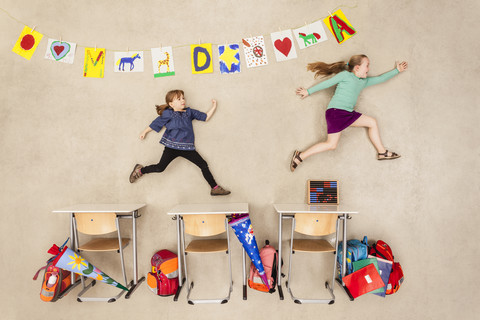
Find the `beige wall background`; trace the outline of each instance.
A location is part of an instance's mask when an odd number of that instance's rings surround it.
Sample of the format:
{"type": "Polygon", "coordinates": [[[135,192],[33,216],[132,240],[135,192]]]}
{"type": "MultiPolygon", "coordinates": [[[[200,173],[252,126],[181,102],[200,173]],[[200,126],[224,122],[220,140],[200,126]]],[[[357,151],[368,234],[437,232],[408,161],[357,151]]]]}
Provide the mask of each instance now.
{"type": "MultiPolygon", "coordinates": [[[[479,162],[478,97],[474,92],[478,84],[479,63],[476,55],[480,49],[476,36],[478,1],[181,1],[62,1],[0,0],[0,6],[12,16],[45,35],[30,62],[10,52],[24,25],[0,11],[1,100],[0,127],[1,148],[0,169],[2,180],[0,227],[2,289],[0,295],[2,319],[34,319],[44,315],[52,319],[155,318],[175,319],[184,318],[208,319],[221,317],[261,319],[268,316],[283,319],[346,319],[360,316],[375,319],[473,319],[478,312],[476,270],[479,262],[476,235],[478,226],[479,162]],[[272,204],[304,202],[307,179],[339,179],[342,203],[358,209],[361,214],[350,221],[349,238],[383,239],[393,247],[396,259],[402,263],[406,280],[398,293],[385,299],[369,295],[352,302],[337,288],[335,305],[295,305],[292,300],[249,290],[249,300],[242,301],[240,245],[234,240],[234,291],[227,305],[188,306],[184,290],[178,302],[153,295],[143,283],[132,297],[112,304],[76,302],[77,289],[53,305],[39,300],[40,281],[31,281],[33,274],[50,257],[46,252],[53,243],[61,244],[68,236],[68,216],[52,214],[52,210],[78,203],[147,203],[138,224],[139,273],[147,274],[152,253],[163,248],[176,251],[175,224],[165,213],[179,203],[211,203],[248,202],[258,243],[268,239],[277,246],[277,217],[272,204]],[[343,133],[338,149],[310,158],[292,174],[288,167],[291,154],[327,137],[324,112],[334,89],[325,90],[302,101],[293,94],[297,86],[309,87],[318,82],[306,68],[307,63],[315,61],[335,62],[363,52],[371,58],[371,76],[391,70],[396,60],[408,60],[410,69],[388,82],[363,91],[356,110],[377,118],[385,146],[403,155],[399,160],[379,162],[364,130],[349,128],[343,133]],[[218,182],[232,191],[231,196],[212,198],[198,168],[184,160],[176,160],[162,174],[146,176],[132,186],[127,180],[134,163],[155,164],[163,153],[159,134],[152,133],[142,142],[138,134],[156,117],[154,105],[163,102],[166,91],[176,88],[185,90],[188,105],[207,112],[212,98],[218,99],[218,110],[209,123],[195,122],[196,148],[204,156],[218,182]],[[261,34],[265,36],[269,66],[248,70],[241,52],[242,73],[221,76],[218,66],[218,53],[214,53],[214,74],[191,75],[189,44],[200,42],[219,44],[261,34]],[[339,5],[359,33],[340,46],[332,39],[306,50],[297,49],[298,59],[276,63],[269,33],[318,21],[339,5]],[[176,77],[153,79],[150,47],[174,46],[176,77]],[[84,46],[107,47],[105,79],[82,78],[84,46]],[[113,51],[124,51],[145,50],[145,73],[121,74],[113,72],[113,51]],[[61,38],[79,45],[73,66],[44,59],[48,37],[61,38]]],[[[299,292],[316,283],[322,291],[324,279],[305,276],[316,272],[319,259],[298,257],[299,292]]],[[[115,256],[88,256],[91,262],[112,276],[121,278],[115,256]]],[[[221,278],[203,283],[206,292],[224,284],[221,278]]],[[[211,277],[217,273],[205,270],[197,275],[211,277]]],[[[106,285],[94,288],[112,293],[106,285]]],[[[192,265],[201,268],[202,260],[192,265]]]]}

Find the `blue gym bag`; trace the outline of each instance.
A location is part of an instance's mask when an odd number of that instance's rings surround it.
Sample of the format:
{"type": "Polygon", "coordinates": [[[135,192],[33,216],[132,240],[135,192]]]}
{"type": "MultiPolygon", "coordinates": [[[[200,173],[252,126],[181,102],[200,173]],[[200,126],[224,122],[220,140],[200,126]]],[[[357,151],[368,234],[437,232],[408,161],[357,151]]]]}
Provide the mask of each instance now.
{"type": "MultiPolygon", "coordinates": [[[[346,275],[352,273],[353,269],[352,262],[365,259],[368,257],[368,247],[367,238],[366,235],[362,241],[354,239],[347,241],[347,250],[346,257],[347,255],[346,264],[346,275]]],[[[338,252],[337,257],[337,262],[338,278],[340,279],[342,278],[341,274],[343,262],[343,242],[339,242],[338,252]]]]}

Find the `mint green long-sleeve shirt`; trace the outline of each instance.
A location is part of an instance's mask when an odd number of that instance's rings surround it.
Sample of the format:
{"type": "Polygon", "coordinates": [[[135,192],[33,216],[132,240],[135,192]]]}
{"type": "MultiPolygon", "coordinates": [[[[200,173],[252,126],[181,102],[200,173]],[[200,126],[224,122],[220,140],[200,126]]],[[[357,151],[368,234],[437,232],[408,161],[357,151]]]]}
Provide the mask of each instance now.
{"type": "Polygon", "coordinates": [[[399,73],[398,69],[394,69],[379,76],[374,77],[358,78],[353,72],[343,71],[329,79],[322,82],[312,87],[307,90],[310,95],[320,90],[328,88],[334,85],[337,85],[334,95],[328,105],[327,109],[333,108],[342,109],[351,112],[353,111],[359,95],[364,88],[387,81],[399,73]]]}

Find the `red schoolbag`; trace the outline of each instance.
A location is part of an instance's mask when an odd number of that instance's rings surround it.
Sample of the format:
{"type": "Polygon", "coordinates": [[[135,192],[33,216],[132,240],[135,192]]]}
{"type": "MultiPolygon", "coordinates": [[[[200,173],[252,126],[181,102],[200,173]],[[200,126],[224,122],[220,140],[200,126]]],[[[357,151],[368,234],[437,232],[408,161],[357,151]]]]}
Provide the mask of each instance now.
{"type": "Polygon", "coordinates": [[[387,287],[385,294],[388,295],[395,293],[399,290],[400,287],[404,280],[403,270],[399,262],[394,262],[392,268],[387,287]]]}
{"type": "Polygon", "coordinates": [[[389,278],[385,294],[390,295],[398,291],[400,287],[404,280],[404,276],[403,271],[401,266],[399,262],[394,262],[394,256],[392,250],[388,244],[382,240],[378,240],[369,250],[369,255],[376,256],[393,262],[392,269],[389,278]]]}
{"type": "Polygon", "coordinates": [[[369,248],[369,254],[374,256],[378,256],[379,257],[393,262],[394,260],[393,252],[388,244],[382,240],[378,240],[373,246],[369,248]]]}
{"type": "Polygon", "coordinates": [[[178,258],[176,254],[168,250],[160,250],[153,255],[151,259],[152,272],[147,275],[147,283],[149,288],[156,294],[162,296],[167,296],[174,295],[177,291],[179,283],[178,276],[178,258]]]}
{"type": "Polygon", "coordinates": [[[253,263],[251,263],[248,284],[250,288],[260,291],[274,293],[277,280],[277,273],[278,253],[275,248],[269,245],[269,241],[265,240],[265,245],[260,251],[260,257],[264,266],[264,270],[268,280],[270,288],[270,292],[266,286],[263,282],[258,272],[253,263]]]}

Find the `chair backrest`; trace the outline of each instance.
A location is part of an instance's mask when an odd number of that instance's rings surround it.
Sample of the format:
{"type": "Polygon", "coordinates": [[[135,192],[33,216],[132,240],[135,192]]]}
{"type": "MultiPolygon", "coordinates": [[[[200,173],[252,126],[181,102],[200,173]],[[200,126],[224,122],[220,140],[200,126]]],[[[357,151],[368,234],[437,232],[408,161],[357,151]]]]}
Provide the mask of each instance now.
{"type": "Polygon", "coordinates": [[[337,214],[321,214],[299,213],[295,213],[295,231],[304,234],[314,236],[322,236],[331,234],[336,232],[336,223],[338,216],[337,214]]]}
{"type": "Polygon", "coordinates": [[[75,213],[76,224],[77,226],[77,230],[82,233],[92,235],[98,235],[105,234],[117,231],[116,220],[116,213],[75,213]]]}
{"type": "Polygon", "coordinates": [[[226,231],[225,224],[226,214],[207,214],[205,215],[184,215],[183,218],[185,228],[184,229],[185,233],[196,236],[201,236],[203,237],[208,236],[212,236],[220,234],[226,231]]]}

